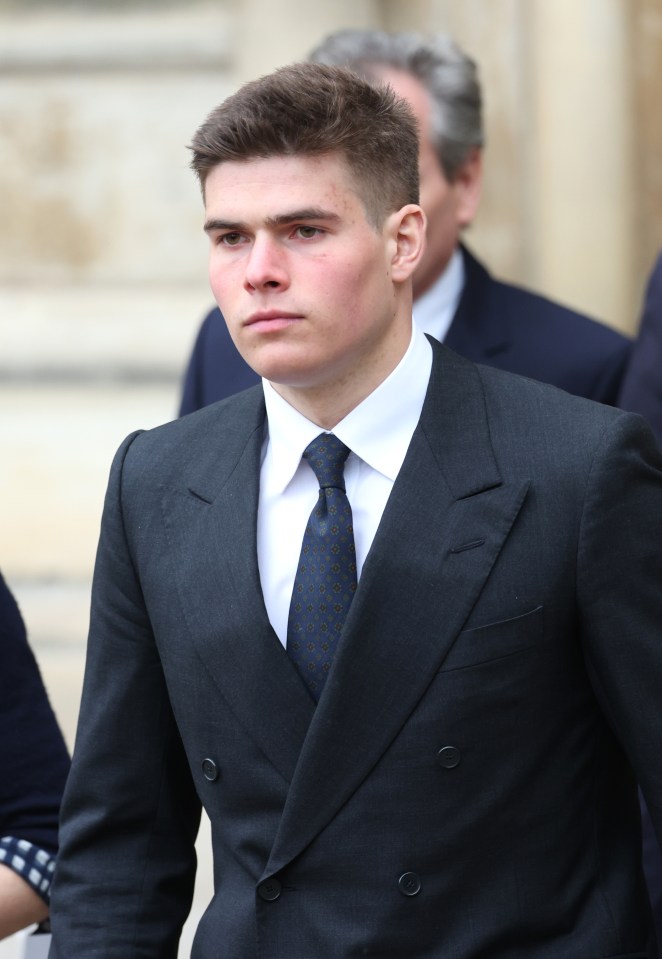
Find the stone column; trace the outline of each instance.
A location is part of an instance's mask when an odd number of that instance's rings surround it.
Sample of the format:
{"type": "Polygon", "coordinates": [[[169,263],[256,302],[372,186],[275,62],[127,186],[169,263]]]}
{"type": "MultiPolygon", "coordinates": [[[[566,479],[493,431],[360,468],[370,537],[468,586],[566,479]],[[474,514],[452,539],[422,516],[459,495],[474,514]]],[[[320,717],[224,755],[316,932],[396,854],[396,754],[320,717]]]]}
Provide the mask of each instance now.
{"type": "Polygon", "coordinates": [[[533,134],[529,148],[532,184],[529,192],[534,230],[530,239],[535,245],[534,279],[539,287],[624,329],[632,328],[632,280],[634,255],[633,204],[634,180],[630,146],[633,134],[626,6],[619,0],[560,0],[535,0],[529,7],[530,67],[533,134]]]}

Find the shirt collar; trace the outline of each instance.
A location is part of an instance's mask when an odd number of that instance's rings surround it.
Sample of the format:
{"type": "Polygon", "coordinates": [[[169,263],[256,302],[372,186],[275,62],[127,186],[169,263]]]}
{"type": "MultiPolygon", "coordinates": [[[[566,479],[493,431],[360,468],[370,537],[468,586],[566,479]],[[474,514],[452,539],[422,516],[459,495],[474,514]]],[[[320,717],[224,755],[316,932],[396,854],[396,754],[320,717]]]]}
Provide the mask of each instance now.
{"type": "MultiPolygon", "coordinates": [[[[428,384],[432,362],[432,349],[424,334],[414,322],[409,347],[398,365],[380,385],[341,421],[332,431],[358,457],[374,469],[394,481],[401,466],[420,416],[428,384]]],[[[296,410],[276,392],[268,381],[263,380],[268,426],[268,443],[265,454],[269,461],[266,473],[271,494],[284,491],[294,476],[306,447],[321,431],[319,426],[313,423],[296,410]]]]}

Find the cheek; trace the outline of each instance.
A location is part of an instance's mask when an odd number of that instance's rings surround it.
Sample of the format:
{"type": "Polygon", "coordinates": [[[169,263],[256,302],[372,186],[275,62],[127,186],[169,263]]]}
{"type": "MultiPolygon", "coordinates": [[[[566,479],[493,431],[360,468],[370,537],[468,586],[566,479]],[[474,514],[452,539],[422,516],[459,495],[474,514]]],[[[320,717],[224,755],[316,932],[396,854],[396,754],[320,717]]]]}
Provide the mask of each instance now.
{"type": "Polygon", "coordinates": [[[220,268],[218,260],[213,249],[211,249],[208,258],[208,275],[210,283],[213,286],[217,284],[220,271],[220,268]]]}
{"type": "Polygon", "coordinates": [[[327,304],[332,310],[334,305],[352,301],[360,292],[368,275],[358,258],[354,258],[335,262],[331,259],[320,258],[315,267],[314,273],[310,276],[308,284],[316,302],[323,308],[327,304]]]}
{"type": "Polygon", "coordinates": [[[227,263],[222,264],[212,256],[209,261],[208,268],[209,281],[212,292],[217,300],[220,298],[227,299],[232,297],[233,293],[237,286],[241,282],[236,267],[227,263]]]}

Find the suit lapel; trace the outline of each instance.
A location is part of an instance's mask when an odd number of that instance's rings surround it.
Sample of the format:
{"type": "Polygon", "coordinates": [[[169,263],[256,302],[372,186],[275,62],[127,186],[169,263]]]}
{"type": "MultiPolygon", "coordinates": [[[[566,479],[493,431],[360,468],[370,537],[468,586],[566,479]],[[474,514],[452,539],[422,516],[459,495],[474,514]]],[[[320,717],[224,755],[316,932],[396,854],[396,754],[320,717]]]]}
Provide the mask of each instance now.
{"type": "Polygon", "coordinates": [[[345,803],[401,730],[437,672],[477,598],[525,498],[527,485],[504,483],[492,452],[481,386],[476,368],[435,344],[437,354],[423,412],[364,568],[333,668],[305,739],[266,874],[273,874],[304,849],[345,803]]]}
{"type": "Polygon", "coordinates": [[[226,701],[253,740],[288,783],[292,776],[315,708],[269,622],[262,596],[257,560],[256,527],[261,450],[264,425],[264,404],[257,400],[243,409],[230,406],[233,423],[215,423],[213,437],[206,432],[183,487],[165,492],[163,499],[164,519],[176,562],[182,566],[177,580],[181,601],[190,631],[200,657],[226,701]],[[247,424],[244,430],[237,430],[236,423],[247,424]]]}
{"type": "Polygon", "coordinates": [[[512,333],[507,317],[499,311],[492,299],[491,290],[494,281],[487,271],[463,245],[461,247],[465,272],[465,281],[459,303],[444,342],[448,346],[463,356],[477,362],[489,363],[492,358],[509,349],[512,339],[512,333]]]}

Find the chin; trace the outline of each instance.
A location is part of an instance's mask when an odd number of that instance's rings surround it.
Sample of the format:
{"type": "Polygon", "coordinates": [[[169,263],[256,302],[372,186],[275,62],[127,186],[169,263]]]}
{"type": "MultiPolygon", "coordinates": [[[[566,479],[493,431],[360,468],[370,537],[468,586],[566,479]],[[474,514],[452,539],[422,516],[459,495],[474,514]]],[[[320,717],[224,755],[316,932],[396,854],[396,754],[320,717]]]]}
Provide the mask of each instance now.
{"type": "Polygon", "coordinates": [[[257,374],[275,385],[280,385],[293,388],[310,386],[315,380],[315,369],[311,366],[309,357],[302,357],[284,356],[280,350],[271,349],[257,350],[244,354],[243,358],[257,374]]]}

